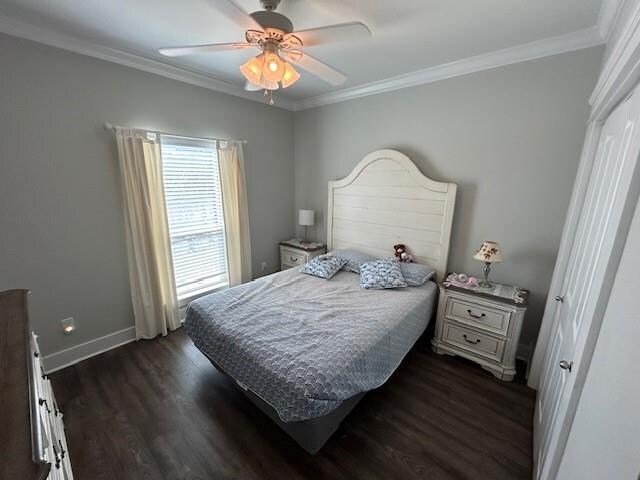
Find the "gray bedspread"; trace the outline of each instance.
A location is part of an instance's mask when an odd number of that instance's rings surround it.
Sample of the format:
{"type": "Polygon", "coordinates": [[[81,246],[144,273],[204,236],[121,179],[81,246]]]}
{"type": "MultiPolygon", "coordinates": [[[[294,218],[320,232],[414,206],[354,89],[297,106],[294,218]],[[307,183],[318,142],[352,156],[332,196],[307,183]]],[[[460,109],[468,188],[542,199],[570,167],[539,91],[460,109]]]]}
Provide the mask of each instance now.
{"type": "Polygon", "coordinates": [[[268,276],[249,283],[200,298],[189,305],[185,322],[187,332],[197,346],[243,387],[252,391],[275,409],[284,422],[305,420],[327,414],[343,401],[357,394],[379,387],[388,379],[429,323],[437,290],[431,280],[422,286],[390,290],[362,290],[359,286],[359,275],[342,271],[329,280],[309,276],[292,269],[268,276]]]}

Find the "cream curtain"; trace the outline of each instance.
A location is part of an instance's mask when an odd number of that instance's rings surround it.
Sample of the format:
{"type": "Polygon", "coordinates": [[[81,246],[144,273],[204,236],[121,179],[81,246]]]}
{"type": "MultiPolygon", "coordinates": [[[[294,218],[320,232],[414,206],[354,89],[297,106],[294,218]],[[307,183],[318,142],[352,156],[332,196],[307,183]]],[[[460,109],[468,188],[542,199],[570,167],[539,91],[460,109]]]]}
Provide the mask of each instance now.
{"type": "Polygon", "coordinates": [[[130,283],[137,339],[154,337],[160,334],[164,335],[180,326],[179,309],[174,278],[171,249],[165,201],[159,140],[156,135],[137,130],[118,128],[116,134],[122,184],[130,283]]]}
{"type": "Polygon", "coordinates": [[[218,141],[217,145],[226,239],[229,279],[229,285],[233,286],[250,281],[252,276],[250,235],[243,154],[241,142],[234,142],[218,141]]]}

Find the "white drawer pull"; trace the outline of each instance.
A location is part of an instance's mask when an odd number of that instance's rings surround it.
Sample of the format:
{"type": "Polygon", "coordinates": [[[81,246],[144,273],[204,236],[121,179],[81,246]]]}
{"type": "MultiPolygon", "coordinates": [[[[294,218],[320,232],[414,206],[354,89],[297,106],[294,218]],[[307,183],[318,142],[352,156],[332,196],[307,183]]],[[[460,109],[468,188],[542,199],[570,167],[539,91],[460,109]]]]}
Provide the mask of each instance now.
{"type": "Polygon", "coordinates": [[[485,313],[481,313],[480,315],[473,313],[474,312],[470,309],[468,309],[467,312],[472,318],[481,319],[485,317],[486,315],[485,313]]]}
{"type": "Polygon", "coordinates": [[[463,337],[465,341],[471,344],[477,344],[481,342],[481,339],[477,338],[476,340],[470,340],[465,333],[464,335],[463,333],[463,337]]]}
{"type": "Polygon", "coordinates": [[[290,261],[295,262],[299,261],[298,260],[298,258],[296,257],[290,256],[290,261]]]}

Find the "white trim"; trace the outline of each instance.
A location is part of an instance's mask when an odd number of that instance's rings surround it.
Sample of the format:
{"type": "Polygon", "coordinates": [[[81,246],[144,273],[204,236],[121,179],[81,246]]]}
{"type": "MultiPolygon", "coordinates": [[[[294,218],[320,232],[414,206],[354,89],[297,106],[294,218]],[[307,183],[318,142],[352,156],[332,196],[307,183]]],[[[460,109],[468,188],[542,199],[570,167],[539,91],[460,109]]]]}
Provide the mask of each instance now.
{"type": "Polygon", "coordinates": [[[100,354],[136,340],[135,327],[129,327],[80,344],[48,355],[43,357],[43,366],[46,373],[51,373],[77,363],[81,361],[100,354]]]}
{"type": "MultiPolygon", "coordinates": [[[[546,351],[550,333],[554,327],[557,304],[553,299],[558,294],[566,272],[569,253],[573,242],[593,164],[600,135],[601,125],[616,105],[640,80],[640,2],[625,25],[618,25],[622,32],[612,49],[608,60],[601,70],[600,76],[589,101],[592,106],[591,115],[575,184],[566,218],[561,241],[538,338],[527,386],[538,389],[544,364],[546,360],[546,351]]],[[[623,5],[619,2],[618,9],[623,5]]],[[[613,16],[618,18],[618,12],[613,16]]]]}
{"type": "Polygon", "coordinates": [[[600,45],[605,43],[596,26],[589,28],[496,51],[420,70],[386,79],[332,92],[301,100],[294,103],[294,110],[301,110],[410,87],[429,83],[521,62],[600,45]]]}
{"type": "Polygon", "coordinates": [[[606,63],[603,68],[595,88],[589,100],[592,107],[591,120],[604,119],[615,106],[629,91],[638,82],[640,67],[640,56],[638,52],[640,48],[640,4],[639,2],[625,25],[620,25],[622,33],[613,47],[606,63]]]}
{"type": "MultiPolygon", "coordinates": [[[[0,14],[0,33],[3,33],[88,56],[151,73],[192,85],[250,100],[265,104],[269,101],[262,95],[246,91],[241,87],[213,78],[206,74],[160,61],[124,51],[94,44],[79,39],[69,35],[60,33],[13,19],[5,15],[0,14]]],[[[291,109],[293,104],[290,100],[280,96],[274,106],[285,109],[291,109]]]]}
{"type": "MultiPolygon", "coordinates": [[[[275,107],[297,111],[415,86],[521,62],[604,44],[609,35],[616,16],[615,12],[619,0],[604,0],[596,26],[580,30],[439,65],[382,80],[299,100],[295,100],[279,95],[275,107]]],[[[247,92],[241,87],[214,78],[206,74],[121,50],[101,46],[64,34],[13,19],[0,13],[0,32],[151,73],[182,82],[265,104],[268,100],[255,92],[247,92]]]]}
{"type": "Polygon", "coordinates": [[[598,17],[596,26],[599,34],[606,44],[609,40],[613,29],[620,11],[619,7],[624,0],[603,0],[598,17]]]}
{"type": "MultiPolygon", "coordinates": [[[[640,80],[640,3],[637,3],[633,12],[628,18],[614,20],[614,28],[620,31],[615,45],[609,47],[611,52],[602,69],[599,80],[590,99],[592,107],[590,121],[579,172],[589,171],[587,175],[580,173],[576,181],[551,286],[549,297],[562,293],[556,289],[566,273],[566,261],[574,239],[565,238],[576,228],[583,205],[573,199],[579,197],[589,181],[590,169],[595,157],[601,129],[603,123],[618,103],[632,93],[640,80]]],[[[620,205],[622,210],[610,256],[607,262],[604,288],[590,306],[591,321],[575,373],[576,379],[569,396],[567,410],[560,430],[557,434],[556,447],[544,453],[546,458],[540,458],[536,430],[540,427],[538,420],[534,420],[534,477],[541,475],[540,466],[548,463],[548,468],[543,473],[547,479],[556,477],[565,449],[595,347],[606,306],[609,300],[611,281],[617,269],[632,215],[632,209],[638,198],[638,183],[633,183],[638,175],[636,170],[626,198],[620,205]]],[[[540,372],[546,368],[549,336],[558,320],[556,314],[557,305],[548,302],[543,319],[530,378],[530,387],[538,387],[545,381],[540,372]]],[[[536,406],[536,419],[541,414],[536,406]]]]}
{"type": "Polygon", "coordinates": [[[597,122],[591,122],[588,127],[569,206],[566,216],[553,274],[546,301],[544,314],[530,366],[530,374],[528,378],[528,387],[538,389],[547,353],[547,348],[554,323],[551,319],[555,318],[558,302],[553,298],[560,293],[568,265],[570,254],[574,241],[591,174],[597,148],[601,133],[601,124],[597,122]]]}

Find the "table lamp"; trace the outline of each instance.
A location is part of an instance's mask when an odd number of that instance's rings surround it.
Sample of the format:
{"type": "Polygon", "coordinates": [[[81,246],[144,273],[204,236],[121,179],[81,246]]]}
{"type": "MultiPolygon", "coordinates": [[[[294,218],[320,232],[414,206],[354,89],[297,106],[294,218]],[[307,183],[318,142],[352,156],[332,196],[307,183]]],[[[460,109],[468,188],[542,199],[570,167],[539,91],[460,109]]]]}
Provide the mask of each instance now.
{"type": "Polygon", "coordinates": [[[493,241],[484,241],[481,246],[475,254],[473,258],[484,262],[484,266],[483,271],[485,279],[479,282],[479,286],[489,288],[493,286],[488,280],[489,275],[492,263],[499,263],[503,261],[503,257],[502,252],[498,243],[493,241]]]}
{"type": "Polygon", "coordinates": [[[314,210],[308,210],[300,209],[298,213],[298,224],[305,227],[305,238],[300,242],[303,244],[309,244],[307,233],[307,228],[314,225],[314,210]]]}

